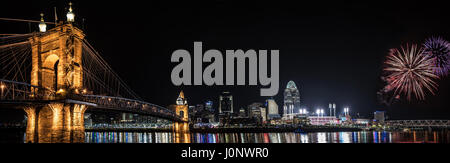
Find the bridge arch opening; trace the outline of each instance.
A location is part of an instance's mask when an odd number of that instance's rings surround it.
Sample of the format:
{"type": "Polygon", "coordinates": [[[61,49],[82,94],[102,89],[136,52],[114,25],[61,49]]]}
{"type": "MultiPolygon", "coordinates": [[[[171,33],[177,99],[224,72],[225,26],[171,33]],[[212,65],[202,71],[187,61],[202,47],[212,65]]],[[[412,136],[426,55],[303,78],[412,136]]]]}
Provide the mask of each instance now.
{"type": "Polygon", "coordinates": [[[53,90],[57,91],[58,79],[58,74],[59,58],[60,57],[54,54],[50,54],[52,55],[47,56],[44,61],[42,65],[42,86],[51,90],[53,90]]]}

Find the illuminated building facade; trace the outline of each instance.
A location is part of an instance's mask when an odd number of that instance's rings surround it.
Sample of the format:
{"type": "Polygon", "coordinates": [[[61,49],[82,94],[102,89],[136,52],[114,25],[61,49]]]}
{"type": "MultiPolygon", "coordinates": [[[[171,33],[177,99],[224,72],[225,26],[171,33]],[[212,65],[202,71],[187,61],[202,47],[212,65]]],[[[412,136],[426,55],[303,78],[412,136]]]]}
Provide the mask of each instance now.
{"type": "Polygon", "coordinates": [[[275,100],[273,99],[269,99],[267,100],[266,101],[266,106],[268,111],[267,118],[269,119],[280,118],[278,107],[278,106],[275,100]]]}
{"type": "Polygon", "coordinates": [[[385,121],[385,112],[383,111],[378,111],[374,112],[374,122],[379,123],[384,123],[385,121]]]}
{"type": "Polygon", "coordinates": [[[244,108],[241,108],[239,111],[239,117],[246,117],[246,112],[244,108]]]}
{"type": "Polygon", "coordinates": [[[252,103],[252,104],[248,106],[248,116],[249,118],[253,118],[258,119],[259,122],[263,122],[267,120],[267,113],[266,109],[262,103],[252,103]]]}
{"type": "Polygon", "coordinates": [[[260,109],[262,120],[262,122],[266,122],[267,120],[267,109],[265,107],[261,107],[260,109]]]}
{"type": "Polygon", "coordinates": [[[310,116],[306,117],[308,118],[311,125],[319,125],[334,124],[338,124],[339,122],[338,118],[337,118],[334,116],[310,116]]]}

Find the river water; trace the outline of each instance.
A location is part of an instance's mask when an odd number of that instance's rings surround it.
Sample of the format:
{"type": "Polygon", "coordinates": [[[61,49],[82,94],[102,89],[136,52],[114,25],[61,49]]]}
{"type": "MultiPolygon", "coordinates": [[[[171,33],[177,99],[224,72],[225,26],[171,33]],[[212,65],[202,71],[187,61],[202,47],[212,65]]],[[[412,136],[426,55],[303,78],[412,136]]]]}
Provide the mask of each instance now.
{"type": "MultiPolygon", "coordinates": [[[[183,134],[168,132],[85,132],[85,143],[450,143],[450,131],[410,131],[406,132],[396,131],[360,131],[358,132],[321,132],[299,133],[290,132],[278,133],[183,133],[183,134]]],[[[24,132],[2,132],[0,134],[0,143],[23,143],[26,136],[24,132]]]]}
{"type": "Polygon", "coordinates": [[[295,133],[291,132],[281,133],[194,133],[179,135],[168,132],[86,132],[85,142],[88,143],[175,143],[179,142],[198,143],[450,143],[450,131],[436,131],[432,132],[424,131],[395,132],[381,131],[360,131],[358,132],[325,132],[303,133],[295,133]]]}

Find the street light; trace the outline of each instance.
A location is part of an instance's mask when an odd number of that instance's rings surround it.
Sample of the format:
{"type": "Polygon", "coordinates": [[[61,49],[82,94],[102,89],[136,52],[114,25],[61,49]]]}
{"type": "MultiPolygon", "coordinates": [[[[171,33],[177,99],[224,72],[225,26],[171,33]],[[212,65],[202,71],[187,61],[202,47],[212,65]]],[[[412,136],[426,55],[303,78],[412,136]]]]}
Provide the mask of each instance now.
{"type": "Polygon", "coordinates": [[[42,13],[39,15],[41,16],[41,20],[39,24],[40,33],[41,32],[46,32],[46,28],[47,26],[45,22],[44,21],[44,17],[43,19],[44,14],[42,13]]]}
{"type": "Polygon", "coordinates": [[[336,116],[336,105],[337,104],[333,103],[333,116],[336,116]]]}
{"type": "Polygon", "coordinates": [[[349,108],[347,107],[344,108],[344,113],[345,115],[349,115],[349,108]]]}
{"type": "Polygon", "coordinates": [[[72,11],[72,3],[70,2],[69,4],[70,8],[69,6],[69,11],[66,16],[67,16],[67,21],[71,23],[74,22],[75,15],[72,11]]]}
{"type": "Polygon", "coordinates": [[[299,112],[301,114],[307,114],[306,109],[300,109],[299,112]]]}
{"type": "Polygon", "coordinates": [[[324,109],[318,109],[317,108],[316,113],[318,116],[323,116],[324,114],[324,109]]]}
{"type": "Polygon", "coordinates": [[[3,93],[4,89],[6,86],[2,83],[0,84],[1,94],[1,98],[3,98],[3,93]]]}

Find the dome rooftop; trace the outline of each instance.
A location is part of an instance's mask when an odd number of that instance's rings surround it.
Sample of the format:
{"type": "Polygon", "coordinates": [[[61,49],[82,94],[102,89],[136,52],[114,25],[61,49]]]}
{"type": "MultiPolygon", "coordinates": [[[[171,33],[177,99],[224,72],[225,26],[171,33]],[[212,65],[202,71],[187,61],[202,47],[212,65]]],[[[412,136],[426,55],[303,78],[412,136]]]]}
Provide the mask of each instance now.
{"type": "Polygon", "coordinates": [[[295,85],[294,81],[290,80],[292,81],[289,81],[286,88],[293,88],[297,89],[296,84],[295,85]]]}

